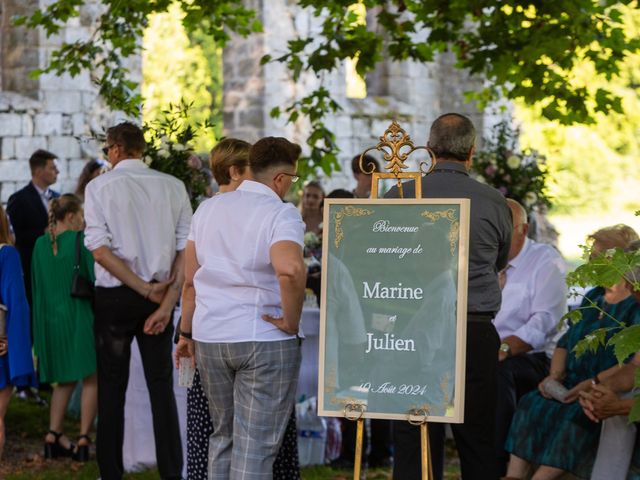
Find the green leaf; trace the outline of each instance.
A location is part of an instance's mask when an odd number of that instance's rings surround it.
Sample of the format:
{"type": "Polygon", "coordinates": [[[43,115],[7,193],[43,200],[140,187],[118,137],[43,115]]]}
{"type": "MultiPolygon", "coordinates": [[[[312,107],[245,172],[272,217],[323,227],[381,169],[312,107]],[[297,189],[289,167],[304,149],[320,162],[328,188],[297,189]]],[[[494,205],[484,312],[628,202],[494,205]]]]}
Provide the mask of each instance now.
{"type": "Polygon", "coordinates": [[[640,421],[640,395],[639,397],[638,395],[634,397],[634,402],[631,410],[629,414],[629,422],[636,422],[640,421]]]}
{"type": "Polygon", "coordinates": [[[573,350],[577,357],[581,357],[582,355],[588,352],[595,353],[602,346],[604,346],[606,337],[611,328],[601,328],[595,330],[589,334],[583,339],[579,341],[576,345],[573,350]]]}
{"type": "Polygon", "coordinates": [[[640,325],[633,325],[623,329],[617,333],[609,340],[608,344],[614,346],[615,355],[619,362],[623,362],[631,355],[640,351],[640,325]]]}

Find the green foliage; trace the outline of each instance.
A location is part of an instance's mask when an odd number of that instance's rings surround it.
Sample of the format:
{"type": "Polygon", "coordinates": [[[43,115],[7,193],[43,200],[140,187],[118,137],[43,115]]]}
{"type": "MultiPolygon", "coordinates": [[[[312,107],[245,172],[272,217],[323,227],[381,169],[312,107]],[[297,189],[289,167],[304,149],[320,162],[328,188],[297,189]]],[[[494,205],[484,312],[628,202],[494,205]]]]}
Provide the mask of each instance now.
{"type": "MultiPolygon", "coordinates": [[[[489,79],[493,84],[482,92],[472,94],[482,107],[491,100],[504,97],[539,106],[542,116],[562,124],[592,123],[598,113],[622,112],[624,102],[618,92],[592,81],[595,77],[610,80],[618,75],[628,56],[640,47],[640,36],[627,34],[622,25],[624,5],[637,6],[635,0],[578,0],[571,2],[534,2],[517,0],[508,4],[494,0],[471,1],[467,0],[398,0],[386,1],[362,0],[362,4],[375,17],[377,29],[367,28],[350,6],[353,0],[299,0],[296,4],[321,19],[321,32],[289,39],[287,52],[275,58],[266,57],[262,60],[284,62],[297,80],[304,71],[311,71],[320,78],[333,71],[347,58],[356,60],[356,71],[364,77],[381,59],[431,61],[438,52],[453,51],[457,59],[456,66],[489,79]],[[579,65],[587,65],[594,73],[585,81],[574,74],[579,65]]],[[[139,39],[148,24],[148,15],[167,11],[172,2],[168,0],[103,0],[105,8],[90,39],[64,45],[52,54],[50,63],[44,71],[76,74],[88,68],[111,107],[133,114],[138,112],[141,99],[122,64],[122,60],[139,51],[139,39]]],[[[185,13],[182,23],[189,33],[200,28],[222,48],[232,31],[244,36],[262,30],[254,12],[230,0],[181,0],[177,2],[185,13]]],[[[294,111],[309,117],[312,129],[308,143],[311,147],[308,168],[319,166],[328,171],[335,167],[335,146],[332,133],[320,127],[322,116],[336,109],[335,103],[322,92],[322,87],[306,97],[314,108],[305,108],[304,98],[285,108],[291,122],[294,111]]],[[[33,27],[43,27],[46,35],[56,34],[66,20],[77,15],[82,0],[57,0],[17,22],[33,27]]]]}
{"type": "Polygon", "coordinates": [[[638,289],[640,289],[639,279],[635,278],[634,268],[640,265],[640,252],[626,252],[619,248],[615,248],[601,253],[578,267],[567,275],[567,284],[583,287],[596,285],[605,287],[609,287],[617,283],[624,276],[633,285],[638,289]]]}
{"type": "Polygon", "coordinates": [[[574,348],[575,355],[579,357],[585,353],[588,352],[594,353],[603,345],[607,335],[611,329],[609,328],[601,328],[595,330],[589,334],[577,344],[574,348]]]}
{"type": "MultiPolygon", "coordinates": [[[[554,199],[554,213],[574,214],[581,211],[591,214],[612,210],[637,210],[640,206],[640,200],[636,194],[638,177],[637,172],[637,160],[640,155],[640,137],[637,133],[640,122],[640,97],[637,92],[640,81],[640,56],[636,53],[628,55],[618,74],[610,79],[598,75],[594,67],[587,62],[577,61],[573,74],[574,82],[591,85],[593,89],[608,89],[620,98],[624,114],[618,113],[613,109],[595,114],[591,124],[567,126],[543,117],[542,106],[518,105],[517,114],[524,127],[521,142],[524,147],[535,148],[547,157],[547,164],[549,171],[549,193],[554,199]],[[585,202],[585,197],[593,200],[585,202]]],[[[621,18],[625,36],[640,38],[640,11],[635,3],[631,8],[619,7],[624,14],[621,18]]]]}
{"type": "Polygon", "coordinates": [[[177,4],[173,4],[166,13],[150,15],[149,25],[144,34],[142,58],[144,67],[143,72],[142,95],[144,99],[142,110],[143,119],[148,122],[160,119],[162,115],[162,109],[167,105],[180,103],[182,98],[191,103],[189,122],[194,127],[207,121],[215,126],[194,139],[193,147],[196,152],[208,152],[222,133],[222,79],[221,52],[212,39],[200,29],[195,30],[188,36],[182,23],[184,13],[177,4]]]}
{"type": "MultiPolygon", "coordinates": [[[[87,39],[64,44],[52,53],[49,66],[34,73],[50,72],[60,74],[67,72],[75,76],[85,69],[90,72],[93,80],[99,87],[99,93],[107,102],[110,107],[134,116],[139,114],[142,96],[136,91],[138,84],[128,79],[130,71],[123,66],[123,60],[140,52],[140,41],[148,24],[150,14],[167,12],[174,2],[170,0],[158,0],[151,2],[147,0],[102,0],[105,10],[99,17],[93,34],[87,39]]],[[[188,32],[198,30],[207,34],[221,47],[229,39],[230,30],[244,36],[261,30],[261,25],[255,20],[255,12],[244,7],[239,2],[201,0],[197,1],[181,0],[176,2],[184,12],[182,23],[188,32]]],[[[27,17],[18,17],[14,24],[23,24],[32,28],[42,27],[48,37],[58,33],[66,20],[79,15],[79,9],[84,2],[80,0],[56,0],[27,17]]]]}
{"type": "Polygon", "coordinates": [[[609,340],[608,345],[613,345],[616,357],[621,362],[625,360],[631,355],[640,351],[640,325],[633,325],[619,331],[609,340]]]}
{"type": "Polygon", "coordinates": [[[520,152],[517,145],[519,132],[512,129],[509,122],[505,121],[495,125],[491,136],[484,141],[484,149],[477,154],[471,165],[478,179],[496,188],[504,195],[517,201],[529,209],[536,205],[550,205],[546,187],[547,179],[546,159],[534,150],[527,150],[520,152]]]}
{"type": "MultiPolygon", "coordinates": [[[[640,265],[640,251],[626,252],[618,248],[608,250],[596,256],[590,256],[590,248],[585,248],[585,255],[590,259],[567,275],[567,284],[571,286],[578,286],[583,287],[596,285],[605,287],[609,287],[625,279],[634,291],[640,291],[640,281],[637,277],[640,265]]],[[[579,342],[574,349],[578,357],[587,351],[594,351],[601,346],[605,345],[606,333],[618,330],[606,343],[607,346],[613,346],[615,355],[619,362],[623,362],[632,354],[640,351],[640,325],[625,326],[592,301],[586,308],[598,308],[603,315],[607,315],[619,323],[618,327],[599,329],[579,342]],[[604,331],[604,335],[600,332],[604,331]]],[[[581,319],[581,308],[564,316],[575,322],[581,319]]]]}
{"type": "Polygon", "coordinates": [[[190,197],[193,208],[197,208],[198,200],[205,194],[208,183],[208,179],[198,166],[191,163],[189,159],[193,154],[193,143],[197,138],[199,129],[206,129],[211,127],[206,123],[197,127],[192,126],[189,121],[191,104],[183,102],[177,104],[170,104],[168,108],[163,110],[159,119],[146,122],[143,126],[147,147],[143,159],[146,164],[159,171],[175,176],[184,182],[190,197]]]}

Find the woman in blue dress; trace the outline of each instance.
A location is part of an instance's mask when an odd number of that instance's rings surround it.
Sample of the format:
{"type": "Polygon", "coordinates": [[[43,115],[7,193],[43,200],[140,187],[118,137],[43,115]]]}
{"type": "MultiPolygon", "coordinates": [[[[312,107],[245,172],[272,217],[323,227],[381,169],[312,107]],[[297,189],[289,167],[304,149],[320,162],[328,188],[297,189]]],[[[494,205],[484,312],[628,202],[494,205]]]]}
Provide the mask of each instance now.
{"type": "MultiPolygon", "coordinates": [[[[640,306],[634,299],[626,282],[622,280],[610,288],[597,287],[588,292],[582,304],[582,319],[570,327],[558,343],[551,362],[550,375],[541,382],[538,391],[531,392],[522,398],[513,419],[505,447],[511,454],[507,477],[515,479],[524,478],[530,464],[540,465],[531,479],[538,480],[551,480],[568,471],[581,478],[587,478],[591,471],[597,449],[601,425],[588,419],[577,400],[579,392],[614,373],[618,368],[613,349],[600,347],[596,352],[587,351],[579,357],[574,352],[575,345],[587,336],[602,328],[618,327],[620,322],[627,325],[640,323],[640,306]],[[562,401],[554,400],[544,388],[551,379],[560,382],[569,390],[562,401]]],[[[600,230],[591,236],[594,254],[616,247],[625,248],[639,236],[628,226],[618,225],[600,230]]],[[[614,334],[615,330],[607,332],[607,340],[614,334]]]]}
{"type": "Polygon", "coordinates": [[[13,247],[7,219],[4,209],[0,205],[0,302],[4,307],[6,322],[5,331],[0,333],[0,380],[0,458],[1,460],[5,439],[5,428],[4,419],[12,391],[14,386],[34,386],[35,378],[31,350],[29,309],[25,292],[22,268],[18,251],[13,247]]]}

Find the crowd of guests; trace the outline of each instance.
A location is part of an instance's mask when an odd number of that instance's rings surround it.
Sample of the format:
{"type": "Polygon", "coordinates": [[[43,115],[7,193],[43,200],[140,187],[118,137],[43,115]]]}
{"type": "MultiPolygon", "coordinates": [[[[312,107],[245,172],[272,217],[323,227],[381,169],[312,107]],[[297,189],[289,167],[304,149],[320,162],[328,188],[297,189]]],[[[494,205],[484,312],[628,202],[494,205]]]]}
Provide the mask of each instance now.
{"type": "MultiPolygon", "coordinates": [[[[298,179],[299,146],[281,137],[265,137],[252,145],[240,139],[225,138],[210,151],[209,166],[219,190],[193,213],[187,192],[181,181],[149,168],[142,160],[146,145],[140,127],[126,121],[107,130],[104,152],[109,162],[88,161],[73,194],[60,195],[49,188],[57,181],[56,155],[40,149],[30,157],[32,181],[9,199],[6,213],[0,206],[0,299],[7,322],[0,336],[0,457],[5,439],[4,417],[13,390],[52,384],[48,431],[44,438],[44,458],[71,457],[81,462],[90,459],[92,429],[97,415],[97,460],[103,480],[120,479],[123,474],[124,407],[132,339],[137,339],[150,396],[159,475],[164,479],[182,478],[183,458],[173,384],[173,370],[187,360],[196,370],[187,398],[187,478],[300,479],[294,406],[303,337],[299,322],[306,288],[319,292],[319,273],[308,274],[305,255],[322,253],[305,247],[305,234],[322,235],[324,198],[369,198],[372,171],[381,171],[376,158],[355,156],[351,165],[356,185],[353,191],[339,189],[326,195],[322,184],[313,180],[302,187],[298,208],[283,200],[298,179]],[[76,384],[82,384],[79,435],[74,441],[63,433],[63,419],[76,384]],[[75,293],[77,275],[96,286],[91,296],[75,293]],[[175,337],[171,314],[180,299],[182,316],[175,337]]],[[[474,151],[475,129],[465,116],[450,113],[435,120],[427,142],[437,161],[434,171],[422,180],[423,197],[471,198],[465,422],[452,426],[464,479],[523,478],[533,469],[533,479],[554,479],[569,471],[580,478],[611,479],[640,478],[640,457],[635,426],[625,421],[633,403],[632,390],[640,352],[619,366],[610,346],[576,355],[575,344],[603,328],[640,324],[640,296],[625,273],[614,286],[591,288],[580,306],[582,321],[558,326],[567,309],[566,264],[555,247],[532,240],[525,207],[467,175],[474,151]]],[[[419,429],[405,422],[371,420],[363,449],[368,466],[392,466],[394,480],[421,479],[419,429]]],[[[629,226],[617,225],[598,230],[588,237],[594,256],[614,248],[638,249],[638,234],[629,226]]],[[[443,479],[444,425],[429,425],[434,477],[443,479]]],[[[355,422],[343,422],[342,451],[334,466],[351,466],[355,453],[355,422]]],[[[415,185],[407,183],[404,196],[411,198],[415,185]]],[[[395,187],[386,196],[398,196],[395,187]]]]}

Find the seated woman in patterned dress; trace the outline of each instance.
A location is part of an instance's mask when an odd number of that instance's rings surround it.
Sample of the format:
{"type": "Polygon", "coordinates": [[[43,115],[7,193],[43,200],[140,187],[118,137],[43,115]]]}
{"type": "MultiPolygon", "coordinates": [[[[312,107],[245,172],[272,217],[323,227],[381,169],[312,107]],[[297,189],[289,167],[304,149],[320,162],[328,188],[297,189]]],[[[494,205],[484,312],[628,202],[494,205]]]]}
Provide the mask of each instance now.
{"type": "MultiPolygon", "coordinates": [[[[587,389],[596,375],[600,381],[613,374],[619,368],[612,347],[600,348],[595,352],[588,351],[578,357],[573,349],[578,342],[598,329],[619,326],[619,322],[628,325],[640,323],[640,306],[633,297],[627,283],[621,278],[620,282],[608,288],[597,287],[588,292],[581,305],[582,319],[570,327],[558,343],[551,362],[550,375],[541,382],[538,391],[531,392],[522,398],[514,417],[505,447],[511,454],[507,477],[514,479],[524,478],[530,464],[539,465],[532,478],[536,480],[555,479],[567,471],[586,479],[590,474],[598,444],[600,425],[591,421],[584,415],[577,399],[580,391],[587,389]],[[549,380],[557,380],[570,390],[562,402],[552,399],[544,388],[549,380]]],[[[599,230],[590,236],[595,254],[617,247],[624,248],[639,237],[634,230],[623,224],[599,230]]],[[[611,330],[607,335],[607,339],[616,332],[611,330]]]]}

